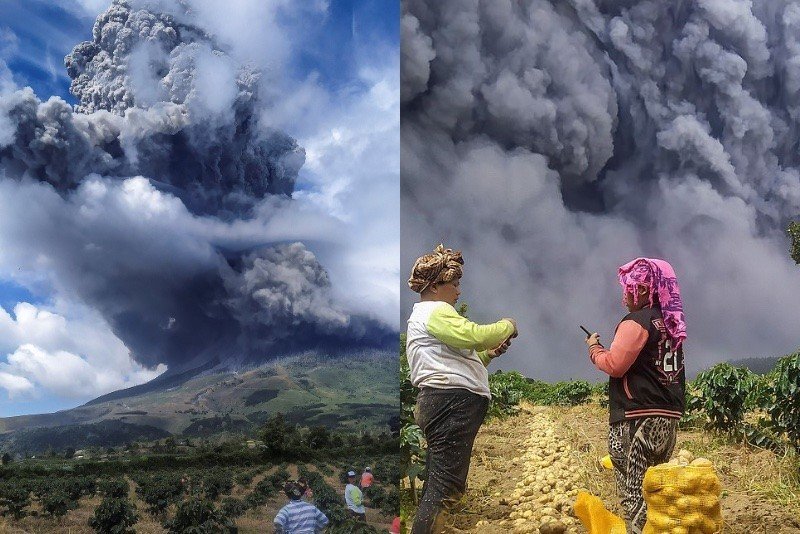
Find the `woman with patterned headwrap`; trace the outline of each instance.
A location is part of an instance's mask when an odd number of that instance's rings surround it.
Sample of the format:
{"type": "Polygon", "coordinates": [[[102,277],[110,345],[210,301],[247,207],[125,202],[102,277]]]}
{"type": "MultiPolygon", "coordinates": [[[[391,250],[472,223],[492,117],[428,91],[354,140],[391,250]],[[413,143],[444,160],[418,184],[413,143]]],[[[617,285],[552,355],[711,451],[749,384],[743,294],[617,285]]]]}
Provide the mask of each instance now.
{"type": "Polygon", "coordinates": [[[420,296],[420,302],[416,303],[408,321],[407,340],[407,356],[413,385],[420,388],[415,415],[416,422],[423,431],[428,445],[427,462],[427,477],[412,530],[413,534],[439,532],[442,527],[442,510],[457,501],[464,493],[474,439],[486,413],[491,398],[486,367],[492,359],[504,353],[517,331],[515,321],[509,318],[485,325],[476,324],[458,314],[454,306],[460,294],[463,260],[461,253],[439,245],[434,252],[417,258],[407,285],[420,296]]]}
{"type": "Polygon", "coordinates": [[[678,422],[684,411],[685,378],[683,348],[686,332],[682,302],[676,276],[669,262],[657,259],[638,258],[618,268],[618,277],[623,289],[623,303],[629,311],[616,328],[615,337],[609,349],[604,349],[596,332],[587,338],[590,359],[595,366],[609,375],[609,397],[610,417],[609,450],[630,533],[640,533],[646,521],[646,506],[642,493],[642,484],[646,468],[668,461],[675,446],[678,422]]]}

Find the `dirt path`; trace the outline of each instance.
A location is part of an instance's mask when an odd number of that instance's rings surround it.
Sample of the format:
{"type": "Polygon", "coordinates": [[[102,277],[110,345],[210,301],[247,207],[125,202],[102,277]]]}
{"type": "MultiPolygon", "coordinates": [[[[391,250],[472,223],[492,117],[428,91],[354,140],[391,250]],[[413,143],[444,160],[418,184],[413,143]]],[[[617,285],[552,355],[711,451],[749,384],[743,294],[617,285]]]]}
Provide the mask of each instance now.
{"type": "MultiPolygon", "coordinates": [[[[490,422],[483,426],[476,440],[469,476],[467,497],[447,518],[448,531],[485,533],[504,532],[551,532],[586,533],[585,528],[571,515],[572,504],[579,489],[586,490],[600,497],[609,509],[621,515],[612,473],[600,466],[598,459],[607,453],[607,410],[595,405],[566,408],[541,407],[524,405],[519,416],[490,422]]],[[[712,460],[717,468],[723,488],[722,509],[726,533],[779,534],[800,533],[800,508],[791,495],[782,503],[766,490],[775,487],[780,461],[774,454],[724,444],[701,432],[680,432],[676,452],[682,448],[712,460]]]]}

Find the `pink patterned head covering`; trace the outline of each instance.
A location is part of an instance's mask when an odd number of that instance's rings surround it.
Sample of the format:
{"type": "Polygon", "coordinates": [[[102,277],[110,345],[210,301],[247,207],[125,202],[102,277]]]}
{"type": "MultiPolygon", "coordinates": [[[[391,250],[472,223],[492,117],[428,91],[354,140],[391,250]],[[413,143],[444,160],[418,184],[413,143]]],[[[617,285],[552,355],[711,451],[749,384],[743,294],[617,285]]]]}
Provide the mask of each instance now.
{"type": "Polygon", "coordinates": [[[625,303],[627,294],[632,294],[635,304],[638,304],[638,293],[636,289],[639,284],[649,288],[650,300],[650,305],[654,305],[654,295],[658,295],[658,302],[661,309],[666,329],[675,350],[686,340],[686,327],[679,287],[675,273],[671,265],[666,260],[643,258],[638,258],[622,266],[618,269],[619,281],[623,288],[623,304],[625,303]]]}

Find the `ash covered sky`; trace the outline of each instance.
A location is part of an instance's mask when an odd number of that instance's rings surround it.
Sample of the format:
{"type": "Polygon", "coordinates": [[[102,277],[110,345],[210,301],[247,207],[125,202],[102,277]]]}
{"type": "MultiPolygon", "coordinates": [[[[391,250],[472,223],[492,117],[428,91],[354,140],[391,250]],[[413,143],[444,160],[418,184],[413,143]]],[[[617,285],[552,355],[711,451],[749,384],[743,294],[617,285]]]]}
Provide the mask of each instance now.
{"type": "MultiPolygon", "coordinates": [[[[471,305],[473,319],[486,321],[508,316],[517,317],[522,335],[494,368],[519,369],[528,376],[546,379],[603,378],[588,362],[579,323],[597,331],[606,342],[624,313],[616,267],[638,256],[662,257],[673,264],[681,286],[688,327],[686,360],[689,374],[727,359],[783,355],[799,347],[800,269],[789,259],[786,224],[800,215],[800,3],[784,1],[700,0],[696,2],[608,1],[405,0],[401,16],[401,273],[406,280],[414,258],[440,243],[463,250],[466,263],[461,298],[471,305]]],[[[416,297],[401,283],[401,315],[406,318],[416,297]]]]}
{"type": "Polygon", "coordinates": [[[371,346],[394,346],[397,328],[399,233],[399,5],[393,11],[377,0],[293,2],[282,0],[236,0],[224,3],[195,0],[63,0],[56,3],[9,1],[0,20],[0,385],[0,416],[47,411],[73,406],[107,392],[141,383],[163,372],[177,372],[215,360],[230,368],[300,351],[340,352],[371,346]]]}

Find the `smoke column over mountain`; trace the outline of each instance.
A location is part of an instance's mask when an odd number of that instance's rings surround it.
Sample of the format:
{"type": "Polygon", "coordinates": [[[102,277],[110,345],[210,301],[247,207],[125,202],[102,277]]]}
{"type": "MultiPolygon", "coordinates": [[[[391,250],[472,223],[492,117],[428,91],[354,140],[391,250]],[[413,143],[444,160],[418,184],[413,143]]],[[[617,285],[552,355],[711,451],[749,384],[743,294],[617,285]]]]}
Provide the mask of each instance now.
{"type": "MultiPolygon", "coordinates": [[[[466,261],[462,295],[482,321],[512,315],[520,320],[521,337],[500,365],[544,378],[599,377],[587,361],[579,324],[595,329],[607,343],[624,312],[615,268],[636,256],[664,257],[674,265],[681,285],[688,325],[687,362],[690,372],[728,358],[781,355],[798,347],[796,309],[800,296],[800,272],[789,258],[785,224],[800,213],[800,159],[798,155],[800,99],[800,4],[780,1],[759,4],[742,0],[704,0],[696,2],[522,1],[408,0],[403,3],[401,95],[402,269],[409,270],[414,258],[443,240],[447,246],[463,249],[466,261]]],[[[402,310],[407,315],[415,295],[403,292],[402,310]]]]}
{"type": "Polygon", "coordinates": [[[216,359],[242,363],[307,349],[336,350],[354,345],[382,345],[394,329],[358,310],[350,309],[336,302],[327,273],[315,254],[299,241],[309,237],[336,244],[337,221],[314,211],[304,215],[292,199],[298,173],[305,161],[305,152],[292,137],[265,122],[270,108],[260,69],[209,28],[209,6],[181,1],[117,0],[96,20],[91,40],[78,44],[64,60],[78,104],[74,108],[57,97],[41,102],[31,89],[5,89],[0,94],[0,239],[4,263],[29,271],[44,269],[52,274],[50,282],[58,293],[85,302],[100,313],[139,363],[150,368],[164,362],[172,373],[216,359]]]}

